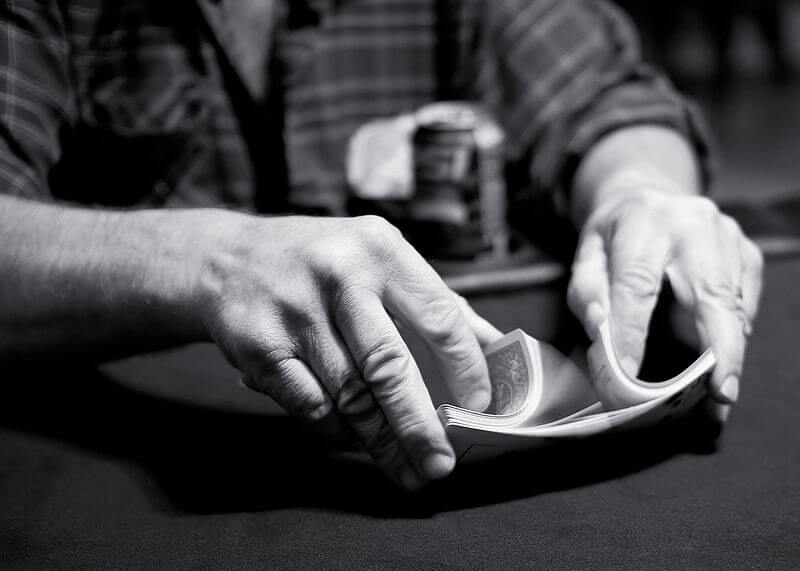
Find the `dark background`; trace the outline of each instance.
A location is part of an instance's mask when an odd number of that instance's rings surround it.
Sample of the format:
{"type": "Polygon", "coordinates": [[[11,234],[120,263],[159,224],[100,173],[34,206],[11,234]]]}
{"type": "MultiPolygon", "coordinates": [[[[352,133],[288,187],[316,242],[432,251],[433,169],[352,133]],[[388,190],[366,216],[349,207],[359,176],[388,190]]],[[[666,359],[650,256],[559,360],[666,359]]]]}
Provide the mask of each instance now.
{"type": "Polygon", "coordinates": [[[637,0],[622,0],[617,3],[626,8],[638,24],[648,58],[666,69],[679,87],[698,101],[710,122],[717,140],[720,160],[714,191],[722,199],[771,197],[796,190],[800,177],[800,39],[800,2],[767,0],[684,0],[644,2],[637,0]]]}

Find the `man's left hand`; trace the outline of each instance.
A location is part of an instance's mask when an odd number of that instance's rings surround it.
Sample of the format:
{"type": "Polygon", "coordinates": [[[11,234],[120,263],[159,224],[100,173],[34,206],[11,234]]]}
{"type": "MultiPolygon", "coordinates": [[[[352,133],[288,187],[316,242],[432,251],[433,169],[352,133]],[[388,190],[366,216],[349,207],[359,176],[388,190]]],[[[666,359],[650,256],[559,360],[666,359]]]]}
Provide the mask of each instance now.
{"type": "Polygon", "coordinates": [[[681,193],[668,193],[655,188],[640,187],[614,192],[588,216],[583,226],[575,259],[568,294],[569,307],[583,323],[588,335],[593,335],[599,323],[610,316],[615,348],[626,373],[636,376],[642,360],[650,318],[657,301],[663,279],[668,278],[679,303],[694,319],[700,340],[712,348],[717,360],[710,386],[712,415],[720,424],[725,422],[731,405],[737,401],[746,342],[757,312],[762,282],[763,259],[760,251],[744,234],[733,219],[721,213],[709,198],[681,193]]]}

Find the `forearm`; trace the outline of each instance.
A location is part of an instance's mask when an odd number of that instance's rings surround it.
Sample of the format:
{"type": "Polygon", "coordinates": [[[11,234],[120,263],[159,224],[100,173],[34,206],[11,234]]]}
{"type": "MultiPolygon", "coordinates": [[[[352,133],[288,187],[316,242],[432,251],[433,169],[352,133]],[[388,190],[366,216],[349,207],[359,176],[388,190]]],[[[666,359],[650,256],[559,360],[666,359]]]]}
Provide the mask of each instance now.
{"type": "Polygon", "coordinates": [[[196,282],[202,262],[202,246],[196,243],[196,229],[209,217],[202,211],[142,211],[116,212],[63,207],[0,196],[0,348],[0,363],[18,363],[45,355],[84,359],[97,359],[203,339],[203,333],[195,305],[199,299],[196,282]]]}
{"type": "Polygon", "coordinates": [[[600,140],[586,155],[581,162],[574,176],[571,199],[571,214],[576,226],[580,228],[590,213],[624,193],[633,192],[648,188],[665,192],[692,194],[700,194],[702,190],[700,171],[694,151],[685,138],[672,129],[654,125],[642,125],[629,127],[615,131],[600,140]]]}

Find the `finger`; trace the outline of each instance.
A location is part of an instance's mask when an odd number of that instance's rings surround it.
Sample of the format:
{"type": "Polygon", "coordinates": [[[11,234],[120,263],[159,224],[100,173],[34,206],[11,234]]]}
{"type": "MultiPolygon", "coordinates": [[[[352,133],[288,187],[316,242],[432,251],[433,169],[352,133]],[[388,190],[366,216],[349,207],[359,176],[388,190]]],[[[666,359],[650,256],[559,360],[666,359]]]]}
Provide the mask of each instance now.
{"type": "Polygon", "coordinates": [[[731,275],[730,260],[724,260],[719,250],[708,246],[696,247],[685,250],[681,261],[686,267],[685,274],[691,282],[699,330],[708,341],[715,355],[717,363],[712,373],[710,388],[712,396],[718,401],[725,404],[732,404],[737,400],[746,339],[740,318],[737,313],[735,277],[731,275]]]}
{"type": "Polygon", "coordinates": [[[762,252],[755,244],[743,235],[740,235],[740,247],[742,258],[742,268],[741,283],[743,308],[750,325],[754,321],[757,315],[761,296],[762,286],[764,261],[762,252]]]}
{"type": "Polygon", "coordinates": [[[725,267],[728,274],[731,278],[735,288],[740,286],[740,278],[743,271],[742,246],[741,239],[742,233],[739,224],[732,218],[725,215],[720,215],[717,220],[717,241],[718,255],[725,263],[725,267]]]}
{"type": "Polygon", "coordinates": [[[603,238],[600,234],[593,232],[583,237],[577,250],[575,259],[572,266],[571,277],[567,293],[567,303],[571,311],[582,323],[587,334],[591,339],[595,338],[598,326],[606,319],[609,303],[609,293],[607,263],[603,238]]]}
{"type": "Polygon", "coordinates": [[[721,433],[722,429],[727,422],[733,405],[728,404],[724,404],[708,397],[703,403],[703,412],[708,420],[718,429],[716,431],[717,435],[721,433]]]}
{"type": "Polygon", "coordinates": [[[648,227],[637,221],[620,226],[609,238],[610,310],[614,346],[623,369],[632,377],[638,374],[644,351],[651,317],[659,296],[664,273],[670,251],[670,243],[665,233],[653,234],[648,227]]]}
{"type": "Polygon", "coordinates": [[[383,300],[390,313],[407,328],[417,333],[430,350],[438,369],[451,393],[460,405],[473,410],[485,410],[491,399],[490,385],[487,365],[479,343],[452,292],[430,266],[409,246],[402,256],[398,256],[399,278],[384,290],[383,300]]]}
{"type": "Polygon", "coordinates": [[[481,347],[484,347],[503,336],[502,332],[484,318],[475,312],[467,300],[456,293],[456,299],[463,314],[481,347]]]}
{"type": "Polygon", "coordinates": [[[310,421],[318,421],[330,414],[333,410],[333,402],[314,374],[302,360],[293,357],[280,360],[274,363],[268,364],[256,374],[244,374],[242,378],[244,385],[264,393],[272,398],[291,415],[310,421]]]}
{"type": "Polygon", "coordinates": [[[726,273],[730,278],[733,290],[734,300],[733,307],[745,336],[749,335],[751,328],[751,320],[745,308],[743,280],[744,266],[742,233],[738,223],[732,218],[725,215],[720,215],[717,220],[718,234],[717,233],[718,258],[723,261],[726,273]]]}
{"type": "Polygon", "coordinates": [[[307,361],[325,387],[335,404],[335,409],[341,419],[350,426],[358,439],[379,467],[399,485],[409,490],[417,489],[425,483],[411,464],[396,438],[379,405],[362,378],[361,373],[355,365],[344,342],[330,322],[324,322],[316,326],[306,337],[303,343],[307,361]]]}
{"type": "Polygon", "coordinates": [[[455,463],[455,457],[442,425],[434,409],[418,368],[407,347],[379,299],[365,294],[357,296],[351,289],[348,298],[339,303],[335,311],[336,324],[364,381],[380,407],[386,420],[394,435],[420,475],[429,479],[442,478],[451,472],[455,463]]]}

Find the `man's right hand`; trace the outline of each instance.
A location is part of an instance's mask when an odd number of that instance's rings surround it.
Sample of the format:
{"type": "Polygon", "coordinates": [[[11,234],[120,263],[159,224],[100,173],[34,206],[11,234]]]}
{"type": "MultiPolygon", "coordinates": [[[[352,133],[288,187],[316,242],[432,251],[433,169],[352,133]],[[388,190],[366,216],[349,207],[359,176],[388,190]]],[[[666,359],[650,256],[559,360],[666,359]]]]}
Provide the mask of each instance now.
{"type": "Polygon", "coordinates": [[[455,455],[435,411],[417,366],[396,325],[414,331],[426,342],[450,391],[460,405],[482,411],[490,402],[490,384],[481,346],[500,334],[467,306],[390,224],[375,216],[349,219],[293,217],[267,219],[220,211],[207,211],[212,218],[202,233],[208,240],[197,245],[207,250],[201,282],[201,313],[207,332],[242,373],[245,384],[274,398],[288,412],[313,421],[335,414],[349,425],[376,462],[395,482],[410,490],[422,486],[426,480],[444,477],[454,468],[455,455]]]}

